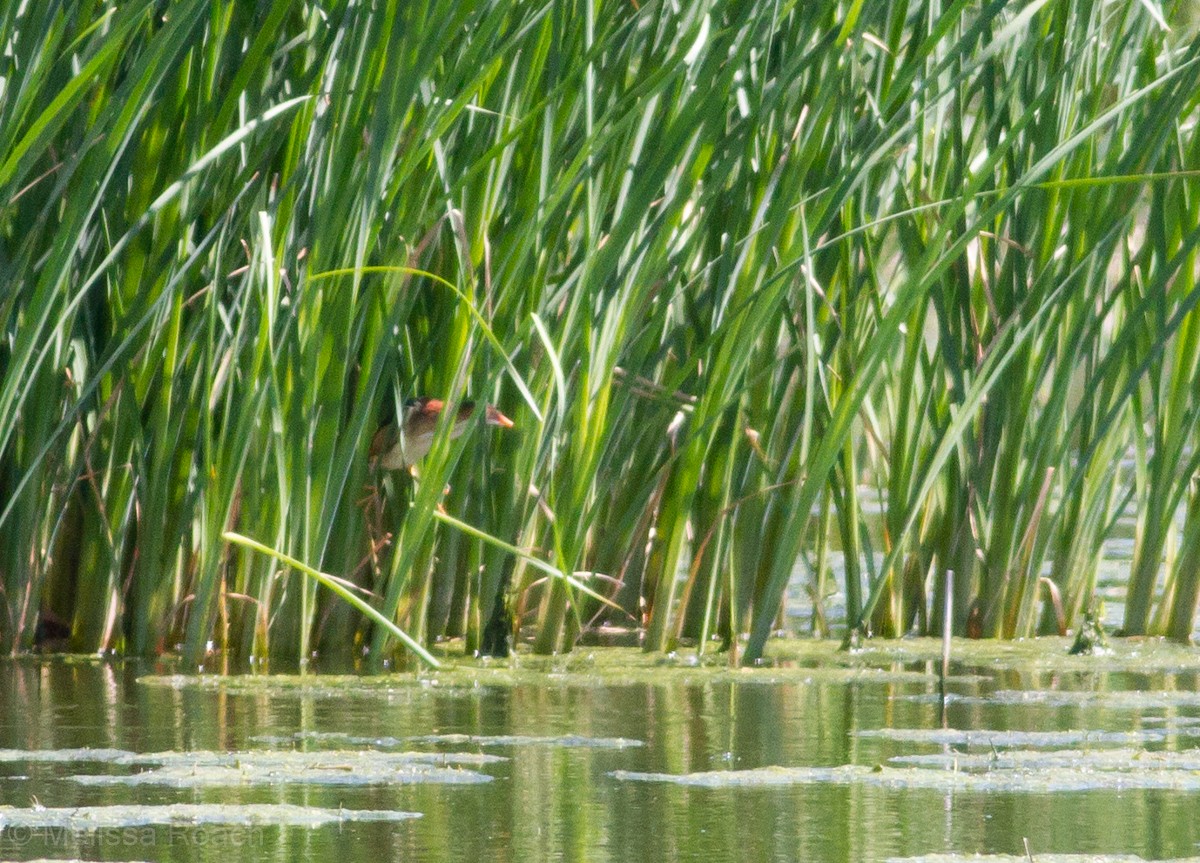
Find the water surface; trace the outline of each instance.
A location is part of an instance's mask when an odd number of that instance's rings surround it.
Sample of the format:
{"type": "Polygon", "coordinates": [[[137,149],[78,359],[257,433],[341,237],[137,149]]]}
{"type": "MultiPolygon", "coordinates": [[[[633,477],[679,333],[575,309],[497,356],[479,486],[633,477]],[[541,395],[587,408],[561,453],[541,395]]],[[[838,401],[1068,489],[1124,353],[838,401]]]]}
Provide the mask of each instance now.
{"type": "Polygon", "coordinates": [[[719,657],[652,657],[632,650],[594,649],[547,661],[526,656],[421,675],[228,677],[178,675],[171,666],[71,658],[22,659],[0,662],[0,860],[61,859],[168,861],[298,859],[375,863],[392,860],[845,861],[1023,859],[1025,839],[1038,861],[1095,859],[1054,855],[1132,855],[1159,860],[1199,855],[1200,658],[1194,650],[1150,642],[1118,643],[1111,657],[1068,657],[1063,639],[1011,645],[959,644],[943,728],[933,641],[905,641],[846,655],[831,644],[778,642],[775,667],[730,671],[719,657]]]}

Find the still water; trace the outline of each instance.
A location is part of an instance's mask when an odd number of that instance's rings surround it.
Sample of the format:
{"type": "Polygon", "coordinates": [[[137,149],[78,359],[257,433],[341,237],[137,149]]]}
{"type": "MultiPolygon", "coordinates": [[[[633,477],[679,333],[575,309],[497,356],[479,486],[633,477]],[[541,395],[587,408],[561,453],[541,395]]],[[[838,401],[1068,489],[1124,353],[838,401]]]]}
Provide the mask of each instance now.
{"type": "Polygon", "coordinates": [[[382,861],[819,861],[1026,860],[1025,841],[1034,860],[1099,859],[1056,855],[1136,855],[1149,860],[1200,855],[1200,656],[1194,650],[1155,643],[1118,643],[1109,657],[1068,657],[1063,639],[1011,645],[957,643],[948,710],[941,716],[934,641],[906,641],[847,655],[829,644],[779,642],[773,667],[732,672],[714,659],[648,657],[633,650],[595,649],[548,661],[526,656],[485,665],[464,661],[448,672],[384,677],[213,677],[176,675],[170,666],[67,658],[0,661],[0,860],[60,859],[177,861],[290,860],[382,861]]]}

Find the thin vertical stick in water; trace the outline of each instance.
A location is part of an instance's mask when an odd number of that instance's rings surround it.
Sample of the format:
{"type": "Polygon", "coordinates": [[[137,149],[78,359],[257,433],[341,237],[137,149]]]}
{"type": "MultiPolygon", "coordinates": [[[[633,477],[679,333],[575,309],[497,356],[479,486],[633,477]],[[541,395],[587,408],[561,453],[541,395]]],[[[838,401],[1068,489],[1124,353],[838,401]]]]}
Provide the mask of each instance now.
{"type": "Polygon", "coordinates": [[[946,683],[949,672],[953,618],[953,591],[954,573],[949,568],[946,572],[943,600],[944,604],[942,639],[942,660],[940,677],[941,715],[943,728],[946,724],[947,692],[946,683]]]}

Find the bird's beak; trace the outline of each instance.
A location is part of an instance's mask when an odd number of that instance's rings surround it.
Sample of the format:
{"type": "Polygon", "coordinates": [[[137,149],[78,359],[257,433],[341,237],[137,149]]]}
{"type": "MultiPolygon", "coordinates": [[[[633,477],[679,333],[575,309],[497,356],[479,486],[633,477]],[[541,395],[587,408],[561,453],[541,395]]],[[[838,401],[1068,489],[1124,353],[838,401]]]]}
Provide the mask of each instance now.
{"type": "Polygon", "coordinates": [[[489,404],[486,408],[486,413],[485,420],[487,424],[503,428],[510,429],[514,427],[513,421],[502,413],[494,406],[489,404]]]}

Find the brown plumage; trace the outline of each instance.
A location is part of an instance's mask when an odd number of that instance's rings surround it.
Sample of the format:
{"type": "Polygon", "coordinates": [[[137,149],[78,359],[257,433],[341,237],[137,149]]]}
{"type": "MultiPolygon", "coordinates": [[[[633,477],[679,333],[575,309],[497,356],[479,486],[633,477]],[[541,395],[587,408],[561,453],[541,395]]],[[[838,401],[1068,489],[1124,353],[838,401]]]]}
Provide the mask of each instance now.
{"type": "MultiPolygon", "coordinates": [[[[416,463],[428,453],[432,445],[440,417],[446,405],[442,400],[427,398],[409,399],[405,404],[402,419],[403,432],[393,423],[379,429],[373,437],[370,449],[370,459],[377,460],[380,467],[391,470],[406,468],[416,463]]],[[[467,428],[469,420],[474,413],[475,403],[467,400],[459,406],[450,433],[451,438],[459,437],[467,428]]],[[[490,403],[485,407],[487,424],[504,428],[513,428],[513,422],[490,403]]]]}

